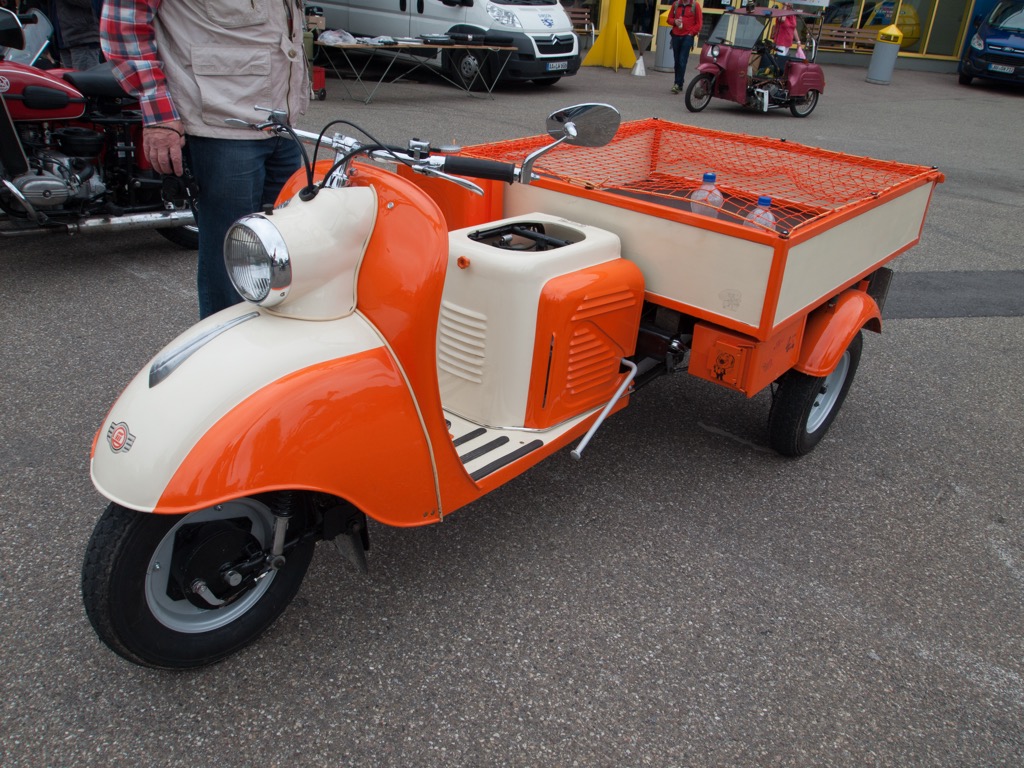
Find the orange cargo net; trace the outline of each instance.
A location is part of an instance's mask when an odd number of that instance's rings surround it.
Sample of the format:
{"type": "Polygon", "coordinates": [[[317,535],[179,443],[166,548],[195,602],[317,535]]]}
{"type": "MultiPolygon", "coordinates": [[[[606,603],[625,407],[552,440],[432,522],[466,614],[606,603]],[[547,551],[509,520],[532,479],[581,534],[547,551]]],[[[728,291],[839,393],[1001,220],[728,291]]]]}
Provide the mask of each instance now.
{"type": "MultiPolygon", "coordinates": [[[[626,196],[675,209],[689,209],[686,200],[708,170],[717,174],[716,185],[726,199],[723,218],[741,221],[756,207],[758,196],[770,195],[778,229],[792,231],[798,226],[836,214],[846,208],[874,200],[903,186],[915,187],[926,180],[941,180],[941,175],[933,168],[853,156],[781,140],[699,128],[653,118],[624,123],[611,143],[599,148],[561,145],[539,159],[533,169],[536,174],[572,186],[626,196]]],[[[467,156],[518,163],[530,153],[550,143],[551,138],[547,135],[467,147],[462,153],[467,156]]]]}

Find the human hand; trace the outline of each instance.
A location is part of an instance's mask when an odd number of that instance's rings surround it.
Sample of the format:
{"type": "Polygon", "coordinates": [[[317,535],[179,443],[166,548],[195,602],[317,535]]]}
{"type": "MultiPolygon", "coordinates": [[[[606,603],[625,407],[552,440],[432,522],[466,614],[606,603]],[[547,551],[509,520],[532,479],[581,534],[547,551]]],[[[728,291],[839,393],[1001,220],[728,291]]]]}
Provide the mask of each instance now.
{"type": "Polygon", "coordinates": [[[143,130],[143,149],[145,156],[154,169],[160,173],[181,176],[183,172],[182,151],[185,142],[183,127],[180,121],[174,121],[157,125],[145,126],[143,130]]]}

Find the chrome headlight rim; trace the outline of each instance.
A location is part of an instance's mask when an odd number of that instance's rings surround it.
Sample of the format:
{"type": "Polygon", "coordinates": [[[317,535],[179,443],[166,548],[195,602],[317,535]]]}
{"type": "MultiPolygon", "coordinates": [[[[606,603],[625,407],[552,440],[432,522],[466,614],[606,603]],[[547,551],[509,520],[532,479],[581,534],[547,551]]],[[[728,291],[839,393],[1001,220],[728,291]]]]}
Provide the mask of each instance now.
{"type": "Polygon", "coordinates": [[[286,242],[278,229],[264,214],[251,214],[236,221],[229,229],[225,238],[224,259],[228,275],[235,289],[245,300],[263,307],[273,307],[285,300],[292,283],[292,265],[286,242]],[[255,278],[251,275],[255,269],[266,273],[255,278]],[[261,253],[252,250],[252,245],[258,245],[261,253]],[[245,238],[250,240],[248,247],[242,243],[245,238]],[[241,236],[243,231],[247,231],[249,237],[241,236]],[[260,261],[253,260],[255,255],[260,261]]]}

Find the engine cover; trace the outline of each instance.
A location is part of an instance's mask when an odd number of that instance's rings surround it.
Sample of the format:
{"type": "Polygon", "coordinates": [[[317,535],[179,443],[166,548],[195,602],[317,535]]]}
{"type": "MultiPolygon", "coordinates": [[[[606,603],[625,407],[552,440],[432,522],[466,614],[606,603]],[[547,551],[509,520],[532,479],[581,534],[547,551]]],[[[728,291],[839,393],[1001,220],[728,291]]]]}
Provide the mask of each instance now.
{"type": "Polygon", "coordinates": [[[34,208],[51,208],[58,207],[66,203],[73,195],[74,191],[67,181],[59,176],[44,171],[39,173],[28,173],[13,179],[13,184],[34,208]]]}

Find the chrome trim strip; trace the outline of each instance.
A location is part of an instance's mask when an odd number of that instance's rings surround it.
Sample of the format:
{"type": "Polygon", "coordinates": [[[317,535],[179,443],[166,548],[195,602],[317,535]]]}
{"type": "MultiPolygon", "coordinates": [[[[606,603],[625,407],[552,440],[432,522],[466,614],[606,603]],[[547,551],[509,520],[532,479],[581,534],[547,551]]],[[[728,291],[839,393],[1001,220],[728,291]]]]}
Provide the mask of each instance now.
{"type": "Polygon", "coordinates": [[[208,343],[221,334],[242,323],[260,316],[259,311],[254,311],[227,321],[207,330],[178,347],[164,351],[154,360],[149,373],[149,388],[153,388],[164,380],[193,354],[208,343]]]}

